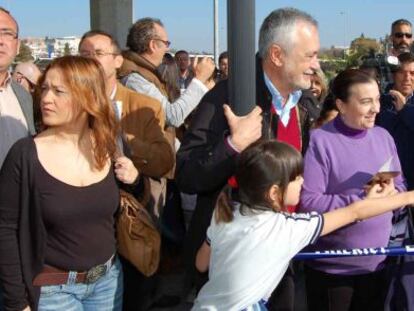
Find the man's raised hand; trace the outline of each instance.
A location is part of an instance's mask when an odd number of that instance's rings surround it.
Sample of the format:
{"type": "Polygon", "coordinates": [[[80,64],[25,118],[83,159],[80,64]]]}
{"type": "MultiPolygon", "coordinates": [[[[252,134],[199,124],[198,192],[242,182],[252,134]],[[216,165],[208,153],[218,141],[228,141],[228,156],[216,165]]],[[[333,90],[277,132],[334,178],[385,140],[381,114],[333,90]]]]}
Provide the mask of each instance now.
{"type": "Polygon", "coordinates": [[[262,133],[262,110],[259,106],[255,106],[255,107],[250,113],[245,116],[240,117],[234,114],[231,108],[227,104],[223,105],[224,110],[224,114],[227,120],[230,130],[230,140],[232,145],[240,152],[246,148],[252,143],[256,141],[261,137],[262,133]]]}

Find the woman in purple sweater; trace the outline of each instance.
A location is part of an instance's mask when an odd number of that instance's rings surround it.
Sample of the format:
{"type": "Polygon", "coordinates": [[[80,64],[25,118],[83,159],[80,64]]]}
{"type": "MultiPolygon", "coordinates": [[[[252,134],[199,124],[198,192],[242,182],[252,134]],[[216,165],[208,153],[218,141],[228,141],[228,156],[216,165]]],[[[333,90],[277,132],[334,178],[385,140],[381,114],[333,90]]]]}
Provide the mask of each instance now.
{"type": "MultiPolygon", "coordinates": [[[[394,171],[402,171],[393,139],[385,130],[374,125],[375,119],[380,107],[378,86],[375,80],[360,70],[349,69],[340,73],[333,82],[332,89],[340,115],[322,127],[313,131],[305,159],[304,181],[300,205],[300,212],[316,211],[322,213],[341,208],[365,197],[365,185],[390,158],[390,169],[394,171]]],[[[321,311],[326,310],[381,310],[383,306],[383,298],[381,294],[385,290],[384,269],[385,256],[320,259],[306,262],[306,279],[309,310],[321,311]]],[[[380,247],[388,245],[391,228],[392,212],[350,225],[318,240],[312,249],[317,250],[380,247]]],[[[402,176],[387,181],[394,184],[397,191],[405,190],[402,176]]]]}

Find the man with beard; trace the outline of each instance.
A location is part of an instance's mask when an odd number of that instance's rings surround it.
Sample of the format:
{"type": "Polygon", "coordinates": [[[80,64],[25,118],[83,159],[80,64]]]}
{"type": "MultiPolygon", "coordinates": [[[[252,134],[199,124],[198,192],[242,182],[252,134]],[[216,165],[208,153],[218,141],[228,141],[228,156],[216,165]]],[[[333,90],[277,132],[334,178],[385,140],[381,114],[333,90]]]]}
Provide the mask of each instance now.
{"type": "Polygon", "coordinates": [[[405,52],[409,52],[413,41],[412,36],[412,24],[408,20],[404,19],[398,19],[392,23],[391,29],[391,33],[392,47],[391,55],[396,56],[400,55],[400,54],[405,52]]]}

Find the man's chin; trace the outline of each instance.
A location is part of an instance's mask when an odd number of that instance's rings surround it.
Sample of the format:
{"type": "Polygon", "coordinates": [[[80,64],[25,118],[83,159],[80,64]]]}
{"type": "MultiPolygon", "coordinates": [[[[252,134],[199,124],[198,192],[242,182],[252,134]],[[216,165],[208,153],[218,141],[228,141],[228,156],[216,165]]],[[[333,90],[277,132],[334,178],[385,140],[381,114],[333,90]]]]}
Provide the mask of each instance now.
{"type": "Polygon", "coordinates": [[[305,90],[310,89],[311,85],[311,82],[309,81],[303,81],[302,83],[298,83],[296,86],[296,90],[305,90]]]}
{"type": "Polygon", "coordinates": [[[410,48],[407,46],[399,46],[397,49],[397,50],[399,53],[403,53],[410,52],[410,48]]]}
{"type": "Polygon", "coordinates": [[[400,92],[403,96],[407,97],[413,94],[413,89],[411,88],[406,88],[408,89],[404,89],[400,92]]]}

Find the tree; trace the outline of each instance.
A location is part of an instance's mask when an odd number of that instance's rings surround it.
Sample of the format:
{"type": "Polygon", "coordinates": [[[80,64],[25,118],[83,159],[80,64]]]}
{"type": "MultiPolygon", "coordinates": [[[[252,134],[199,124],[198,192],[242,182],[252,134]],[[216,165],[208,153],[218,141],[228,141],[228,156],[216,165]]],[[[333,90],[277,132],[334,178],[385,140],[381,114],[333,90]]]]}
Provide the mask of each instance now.
{"type": "Polygon", "coordinates": [[[20,45],[19,53],[18,54],[15,59],[15,62],[20,63],[18,62],[23,62],[35,60],[34,59],[33,55],[32,57],[32,52],[29,46],[27,45],[22,41],[20,45]]]}
{"type": "Polygon", "coordinates": [[[71,55],[71,51],[70,47],[68,43],[65,43],[63,54],[66,56],[67,55],[71,55]]]}
{"type": "Polygon", "coordinates": [[[344,48],[340,48],[333,46],[329,47],[331,48],[321,48],[319,54],[319,58],[330,58],[328,59],[335,58],[333,59],[339,58],[343,58],[344,52],[344,48]]]}
{"type": "Polygon", "coordinates": [[[377,52],[378,52],[380,48],[380,44],[374,39],[368,38],[366,38],[362,33],[360,37],[353,40],[350,47],[351,53],[367,54],[372,51],[377,52]]]}
{"type": "Polygon", "coordinates": [[[347,58],[347,67],[356,67],[360,65],[361,61],[364,56],[372,56],[379,52],[381,47],[379,42],[374,39],[365,37],[363,32],[360,37],[353,40],[350,47],[350,52],[347,58]]]}

